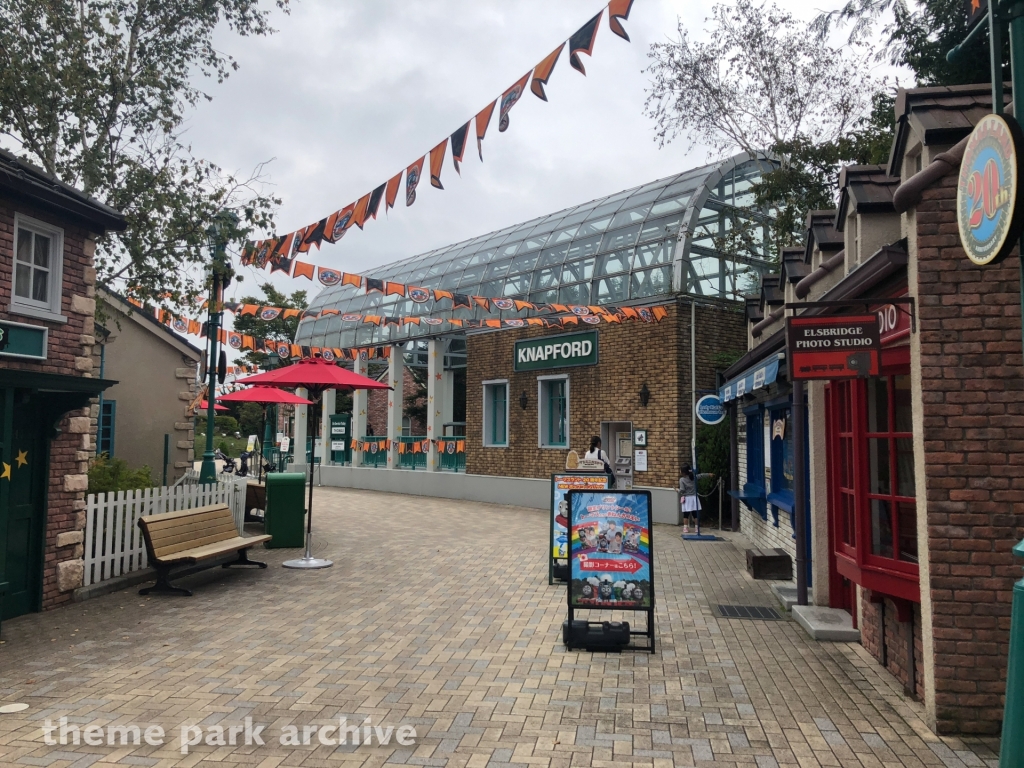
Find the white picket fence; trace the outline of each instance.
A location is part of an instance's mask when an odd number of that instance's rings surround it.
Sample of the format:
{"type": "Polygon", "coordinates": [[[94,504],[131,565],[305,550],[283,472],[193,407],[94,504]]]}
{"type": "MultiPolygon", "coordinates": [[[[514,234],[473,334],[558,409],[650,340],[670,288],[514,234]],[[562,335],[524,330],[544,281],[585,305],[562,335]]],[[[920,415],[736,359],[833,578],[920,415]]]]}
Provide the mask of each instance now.
{"type": "Polygon", "coordinates": [[[188,479],[178,485],[101,494],[88,494],[86,504],[86,526],[84,548],[84,586],[89,585],[147,567],[147,554],[138,519],[143,516],[161,514],[213,504],[226,504],[231,507],[238,530],[242,531],[244,515],[245,484],[233,481],[204,485],[194,484],[188,479]]]}

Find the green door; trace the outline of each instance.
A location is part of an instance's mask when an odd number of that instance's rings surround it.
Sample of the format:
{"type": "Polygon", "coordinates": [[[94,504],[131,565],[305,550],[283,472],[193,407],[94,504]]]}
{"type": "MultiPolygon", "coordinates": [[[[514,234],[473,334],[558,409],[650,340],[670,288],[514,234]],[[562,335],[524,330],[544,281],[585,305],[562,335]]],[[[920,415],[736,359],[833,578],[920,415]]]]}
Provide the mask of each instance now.
{"type": "Polygon", "coordinates": [[[3,475],[0,483],[9,484],[5,494],[0,493],[0,499],[6,498],[5,509],[0,508],[0,547],[4,548],[0,580],[7,583],[5,595],[1,598],[3,619],[7,619],[40,609],[41,569],[42,548],[41,540],[45,515],[45,488],[46,462],[44,433],[36,409],[19,403],[14,408],[10,450],[5,452],[5,462],[0,469],[3,475]]]}

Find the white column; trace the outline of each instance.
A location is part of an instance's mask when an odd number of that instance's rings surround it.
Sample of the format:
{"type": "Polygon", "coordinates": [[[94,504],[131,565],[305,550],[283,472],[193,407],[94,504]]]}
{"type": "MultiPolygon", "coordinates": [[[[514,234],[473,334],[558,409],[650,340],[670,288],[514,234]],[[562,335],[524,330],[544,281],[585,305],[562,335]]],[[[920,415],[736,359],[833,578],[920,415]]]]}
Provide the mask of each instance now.
{"type": "MultiPolygon", "coordinates": [[[[305,448],[307,433],[308,405],[296,405],[294,419],[293,451],[294,463],[299,471],[306,471],[305,458],[305,448]]],[[[296,389],[296,396],[308,399],[308,391],[301,387],[296,389]]]]}
{"type": "MultiPolygon", "coordinates": [[[[428,379],[427,394],[428,398],[426,427],[428,439],[434,440],[442,436],[442,426],[444,422],[445,398],[444,351],[446,342],[442,339],[433,339],[428,342],[428,379]]],[[[427,471],[436,471],[440,469],[440,455],[435,445],[431,444],[427,458],[427,471]]]]}
{"type": "Polygon", "coordinates": [[[392,346],[389,360],[388,383],[394,390],[388,393],[388,417],[387,422],[388,456],[387,467],[390,469],[398,467],[398,452],[393,443],[401,435],[404,406],[403,395],[404,369],[404,352],[402,346],[392,346]]]}
{"type": "Polygon", "coordinates": [[[321,420],[321,427],[320,431],[323,448],[322,465],[327,465],[331,463],[331,452],[330,448],[331,442],[330,425],[331,423],[330,416],[335,413],[336,405],[336,390],[333,389],[324,391],[322,397],[321,420]]]}
{"type": "MultiPolygon", "coordinates": [[[[368,400],[368,390],[362,389],[353,391],[353,414],[350,440],[353,439],[360,440],[366,435],[368,400]]],[[[365,359],[358,358],[353,363],[353,372],[366,377],[368,363],[365,359]]],[[[353,460],[353,466],[362,466],[362,452],[354,450],[352,454],[353,460]]]]}

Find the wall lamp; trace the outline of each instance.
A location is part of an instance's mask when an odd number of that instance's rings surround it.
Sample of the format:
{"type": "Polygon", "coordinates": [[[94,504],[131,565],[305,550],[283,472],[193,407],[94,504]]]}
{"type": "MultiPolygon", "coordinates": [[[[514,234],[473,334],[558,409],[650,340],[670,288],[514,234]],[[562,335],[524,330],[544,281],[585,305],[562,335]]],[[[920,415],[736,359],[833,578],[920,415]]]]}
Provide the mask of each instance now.
{"type": "Polygon", "coordinates": [[[528,406],[529,401],[527,394],[524,389],[521,393],[519,400],[519,404],[524,411],[528,406]]]}
{"type": "Polygon", "coordinates": [[[639,392],[639,397],[641,405],[646,408],[648,405],[650,398],[650,392],[645,381],[642,386],[639,392]]]}

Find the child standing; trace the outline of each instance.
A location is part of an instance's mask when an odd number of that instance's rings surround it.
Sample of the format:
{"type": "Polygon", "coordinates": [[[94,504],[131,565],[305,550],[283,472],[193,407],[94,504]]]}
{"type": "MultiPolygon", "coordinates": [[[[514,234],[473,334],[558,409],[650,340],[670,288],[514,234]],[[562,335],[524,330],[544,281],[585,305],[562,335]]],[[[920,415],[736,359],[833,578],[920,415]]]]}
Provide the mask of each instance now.
{"type": "Polygon", "coordinates": [[[679,489],[684,526],[684,534],[689,532],[689,518],[694,517],[694,525],[696,531],[696,517],[701,508],[700,502],[697,493],[697,481],[706,478],[715,478],[714,473],[702,473],[695,475],[689,464],[685,464],[682,468],[679,483],[679,489]]]}

